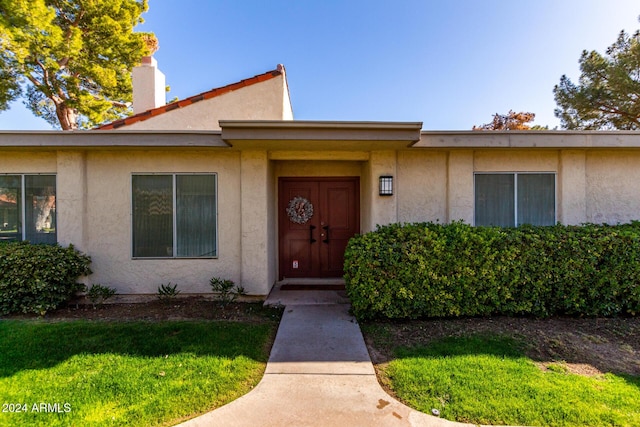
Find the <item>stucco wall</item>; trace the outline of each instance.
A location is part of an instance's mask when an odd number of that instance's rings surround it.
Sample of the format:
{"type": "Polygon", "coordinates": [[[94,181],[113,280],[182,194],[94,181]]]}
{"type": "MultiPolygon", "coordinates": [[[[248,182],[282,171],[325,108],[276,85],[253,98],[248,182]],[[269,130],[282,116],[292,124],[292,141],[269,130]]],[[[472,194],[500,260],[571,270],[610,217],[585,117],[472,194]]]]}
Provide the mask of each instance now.
{"type": "Polygon", "coordinates": [[[398,153],[398,160],[396,184],[398,201],[398,222],[415,222],[432,221],[447,222],[447,152],[431,152],[416,150],[414,151],[402,151],[398,153]]]}
{"type": "Polygon", "coordinates": [[[295,160],[291,161],[278,161],[274,162],[275,177],[298,176],[360,176],[362,172],[362,163],[350,161],[324,161],[302,160],[295,160]]]}
{"type": "Polygon", "coordinates": [[[457,221],[461,220],[472,225],[474,214],[474,191],[473,183],[474,161],[474,151],[464,150],[459,151],[452,151],[448,153],[447,166],[447,216],[448,222],[457,221]]]}
{"type": "Polygon", "coordinates": [[[268,271],[266,288],[270,291],[271,285],[275,283],[277,279],[278,269],[278,259],[277,255],[278,251],[278,235],[277,231],[278,227],[277,206],[277,190],[275,175],[275,167],[273,162],[269,161],[267,165],[267,231],[268,271]]]}
{"type": "Polygon", "coordinates": [[[557,221],[565,224],[598,223],[622,223],[640,219],[640,193],[638,185],[640,181],[640,150],[603,150],[506,149],[502,150],[399,151],[398,156],[397,188],[398,194],[398,222],[428,221],[452,221],[461,219],[473,224],[474,204],[473,173],[478,172],[551,172],[556,174],[557,221]]]}
{"type": "Polygon", "coordinates": [[[288,102],[288,95],[285,90],[284,76],[280,75],[274,78],[221,95],[207,100],[202,100],[182,108],[175,109],[155,117],[126,126],[126,130],[220,130],[218,120],[285,120],[292,119],[292,113],[290,108],[284,109],[288,102]]]}
{"type": "Polygon", "coordinates": [[[397,222],[398,214],[397,162],[397,152],[389,150],[383,150],[379,151],[372,151],[370,155],[369,165],[366,171],[368,175],[367,179],[368,187],[362,189],[367,194],[366,199],[371,205],[365,207],[369,212],[369,222],[362,227],[367,231],[374,230],[377,224],[387,224],[397,222]],[[379,176],[394,176],[394,194],[391,196],[379,196],[379,176]]]}
{"type": "Polygon", "coordinates": [[[548,151],[532,150],[507,150],[503,151],[489,150],[474,150],[473,167],[475,172],[519,172],[523,171],[538,172],[556,172],[558,168],[558,154],[557,150],[548,151]]]}
{"type": "Polygon", "coordinates": [[[86,159],[86,153],[82,151],[59,151],[57,155],[56,201],[58,242],[63,245],[73,244],[79,250],[86,251],[87,245],[85,233],[87,218],[86,159]]]}
{"type": "Polygon", "coordinates": [[[241,186],[240,190],[241,206],[241,282],[247,293],[255,295],[267,295],[273,282],[269,283],[269,273],[270,257],[274,255],[270,254],[269,229],[269,202],[268,198],[269,190],[269,173],[267,155],[266,151],[254,150],[241,152],[241,186]]]}
{"type": "Polygon", "coordinates": [[[373,184],[371,176],[371,165],[368,161],[363,163],[362,167],[361,186],[361,190],[360,195],[361,201],[360,205],[361,209],[361,228],[363,233],[371,231],[376,227],[372,227],[372,218],[370,206],[373,203],[372,192],[368,190],[373,184]]]}
{"type": "Polygon", "coordinates": [[[636,150],[610,152],[602,151],[591,151],[586,153],[586,221],[596,223],[604,222],[609,224],[624,223],[633,220],[640,220],[640,152],[636,150]]]}
{"type": "Polygon", "coordinates": [[[57,155],[55,151],[0,151],[0,173],[5,174],[9,174],[14,173],[18,174],[29,173],[55,173],[57,170],[57,155]]]}
{"type": "Polygon", "coordinates": [[[239,153],[224,153],[207,151],[183,153],[162,151],[93,151],[87,153],[87,219],[85,235],[87,253],[91,254],[94,273],[91,277],[91,282],[115,287],[119,293],[141,293],[154,294],[160,284],[171,282],[178,284],[183,293],[195,292],[199,293],[210,292],[209,280],[213,275],[240,283],[240,171],[239,153]],[[187,173],[191,172],[218,173],[218,259],[132,259],[131,246],[131,176],[135,173],[187,173]]]}
{"type": "Polygon", "coordinates": [[[58,150],[1,150],[0,173],[57,173],[58,240],[64,244],[73,243],[92,257],[94,273],[88,281],[115,287],[119,293],[155,294],[159,285],[168,282],[177,283],[184,293],[210,293],[209,278],[216,276],[233,280],[254,295],[266,295],[277,277],[277,178],[285,176],[360,176],[361,226],[363,232],[374,229],[376,224],[395,222],[473,220],[474,208],[473,172],[555,172],[557,176],[556,192],[558,220],[566,224],[627,222],[640,219],[640,149],[432,149],[418,149],[371,151],[368,158],[346,152],[340,154],[345,161],[290,152],[278,155],[265,150],[243,151],[192,148],[143,150],[130,148],[86,149],[65,148],[58,150]],[[218,173],[218,258],[211,259],[131,259],[131,176],[135,173],[192,173],[218,173]],[[378,176],[394,175],[394,197],[378,196],[378,176]]]}
{"type": "Polygon", "coordinates": [[[561,223],[569,225],[578,225],[587,221],[587,209],[586,186],[587,171],[586,170],[586,152],[583,150],[562,150],[559,155],[559,160],[557,182],[557,198],[558,202],[557,219],[561,223]]]}

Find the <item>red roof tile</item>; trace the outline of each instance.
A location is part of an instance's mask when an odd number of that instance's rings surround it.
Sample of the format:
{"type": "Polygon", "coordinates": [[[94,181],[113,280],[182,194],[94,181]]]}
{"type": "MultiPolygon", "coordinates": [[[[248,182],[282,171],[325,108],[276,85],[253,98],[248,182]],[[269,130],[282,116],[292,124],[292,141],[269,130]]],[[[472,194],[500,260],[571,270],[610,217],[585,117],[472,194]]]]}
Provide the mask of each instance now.
{"type": "Polygon", "coordinates": [[[112,130],[117,128],[146,120],[150,118],[170,111],[176,109],[186,107],[199,101],[213,98],[235,90],[268,80],[283,74],[284,70],[283,65],[278,65],[277,69],[221,87],[212,89],[208,91],[165,105],[152,109],[121,119],[93,128],[96,130],[112,130]]]}

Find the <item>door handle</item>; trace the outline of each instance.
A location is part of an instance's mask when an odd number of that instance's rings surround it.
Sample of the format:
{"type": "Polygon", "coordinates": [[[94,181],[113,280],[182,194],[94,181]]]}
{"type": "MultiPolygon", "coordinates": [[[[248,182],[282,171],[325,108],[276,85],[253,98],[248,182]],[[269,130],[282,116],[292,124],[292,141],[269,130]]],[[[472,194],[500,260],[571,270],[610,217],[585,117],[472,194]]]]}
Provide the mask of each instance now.
{"type": "Polygon", "coordinates": [[[316,241],[317,240],[313,238],[313,230],[317,229],[316,228],[316,226],[312,225],[310,225],[309,232],[309,239],[310,243],[315,243],[316,241]]]}
{"type": "Polygon", "coordinates": [[[322,227],[322,229],[326,232],[322,235],[326,238],[322,240],[325,243],[329,243],[329,226],[327,225],[325,226],[322,227]]]}

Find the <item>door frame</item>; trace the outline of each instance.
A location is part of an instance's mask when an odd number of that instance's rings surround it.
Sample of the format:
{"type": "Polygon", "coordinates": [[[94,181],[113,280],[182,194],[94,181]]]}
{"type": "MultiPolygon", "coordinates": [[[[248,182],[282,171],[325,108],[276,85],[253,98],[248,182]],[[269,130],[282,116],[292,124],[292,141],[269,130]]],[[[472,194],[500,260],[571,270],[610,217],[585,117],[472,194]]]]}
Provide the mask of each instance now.
{"type": "MultiPolygon", "coordinates": [[[[284,279],[283,273],[282,254],[283,256],[282,241],[281,218],[286,214],[280,210],[281,187],[283,182],[325,182],[338,181],[351,182],[355,183],[354,207],[356,222],[354,226],[356,235],[361,232],[361,176],[350,175],[348,176],[281,176],[277,177],[276,212],[275,220],[277,225],[276,230],[277,240],[277,276],[279,281],[284,279]]],[[[309,278],[315,278],[322,279],[322,277],[314,276],[309,276],[309,278]]],[[[301,280],[304,277],[296,277],[301,280]]]]}

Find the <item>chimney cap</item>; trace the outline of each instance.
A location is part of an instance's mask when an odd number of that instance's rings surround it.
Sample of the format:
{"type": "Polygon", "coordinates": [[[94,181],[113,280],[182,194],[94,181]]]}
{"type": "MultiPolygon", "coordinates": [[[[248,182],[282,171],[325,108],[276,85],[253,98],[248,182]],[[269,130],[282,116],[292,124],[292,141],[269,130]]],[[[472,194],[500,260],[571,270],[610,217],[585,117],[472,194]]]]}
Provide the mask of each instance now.
{"type": "Polygon", "coordinates": [[[146,66],[153,66],[153,67],[157,66],[157,62],[155,58],[152,57],[154,56],[148,55],[150,56],[145,56],[141,58],[141,65],[146,66]]]}

